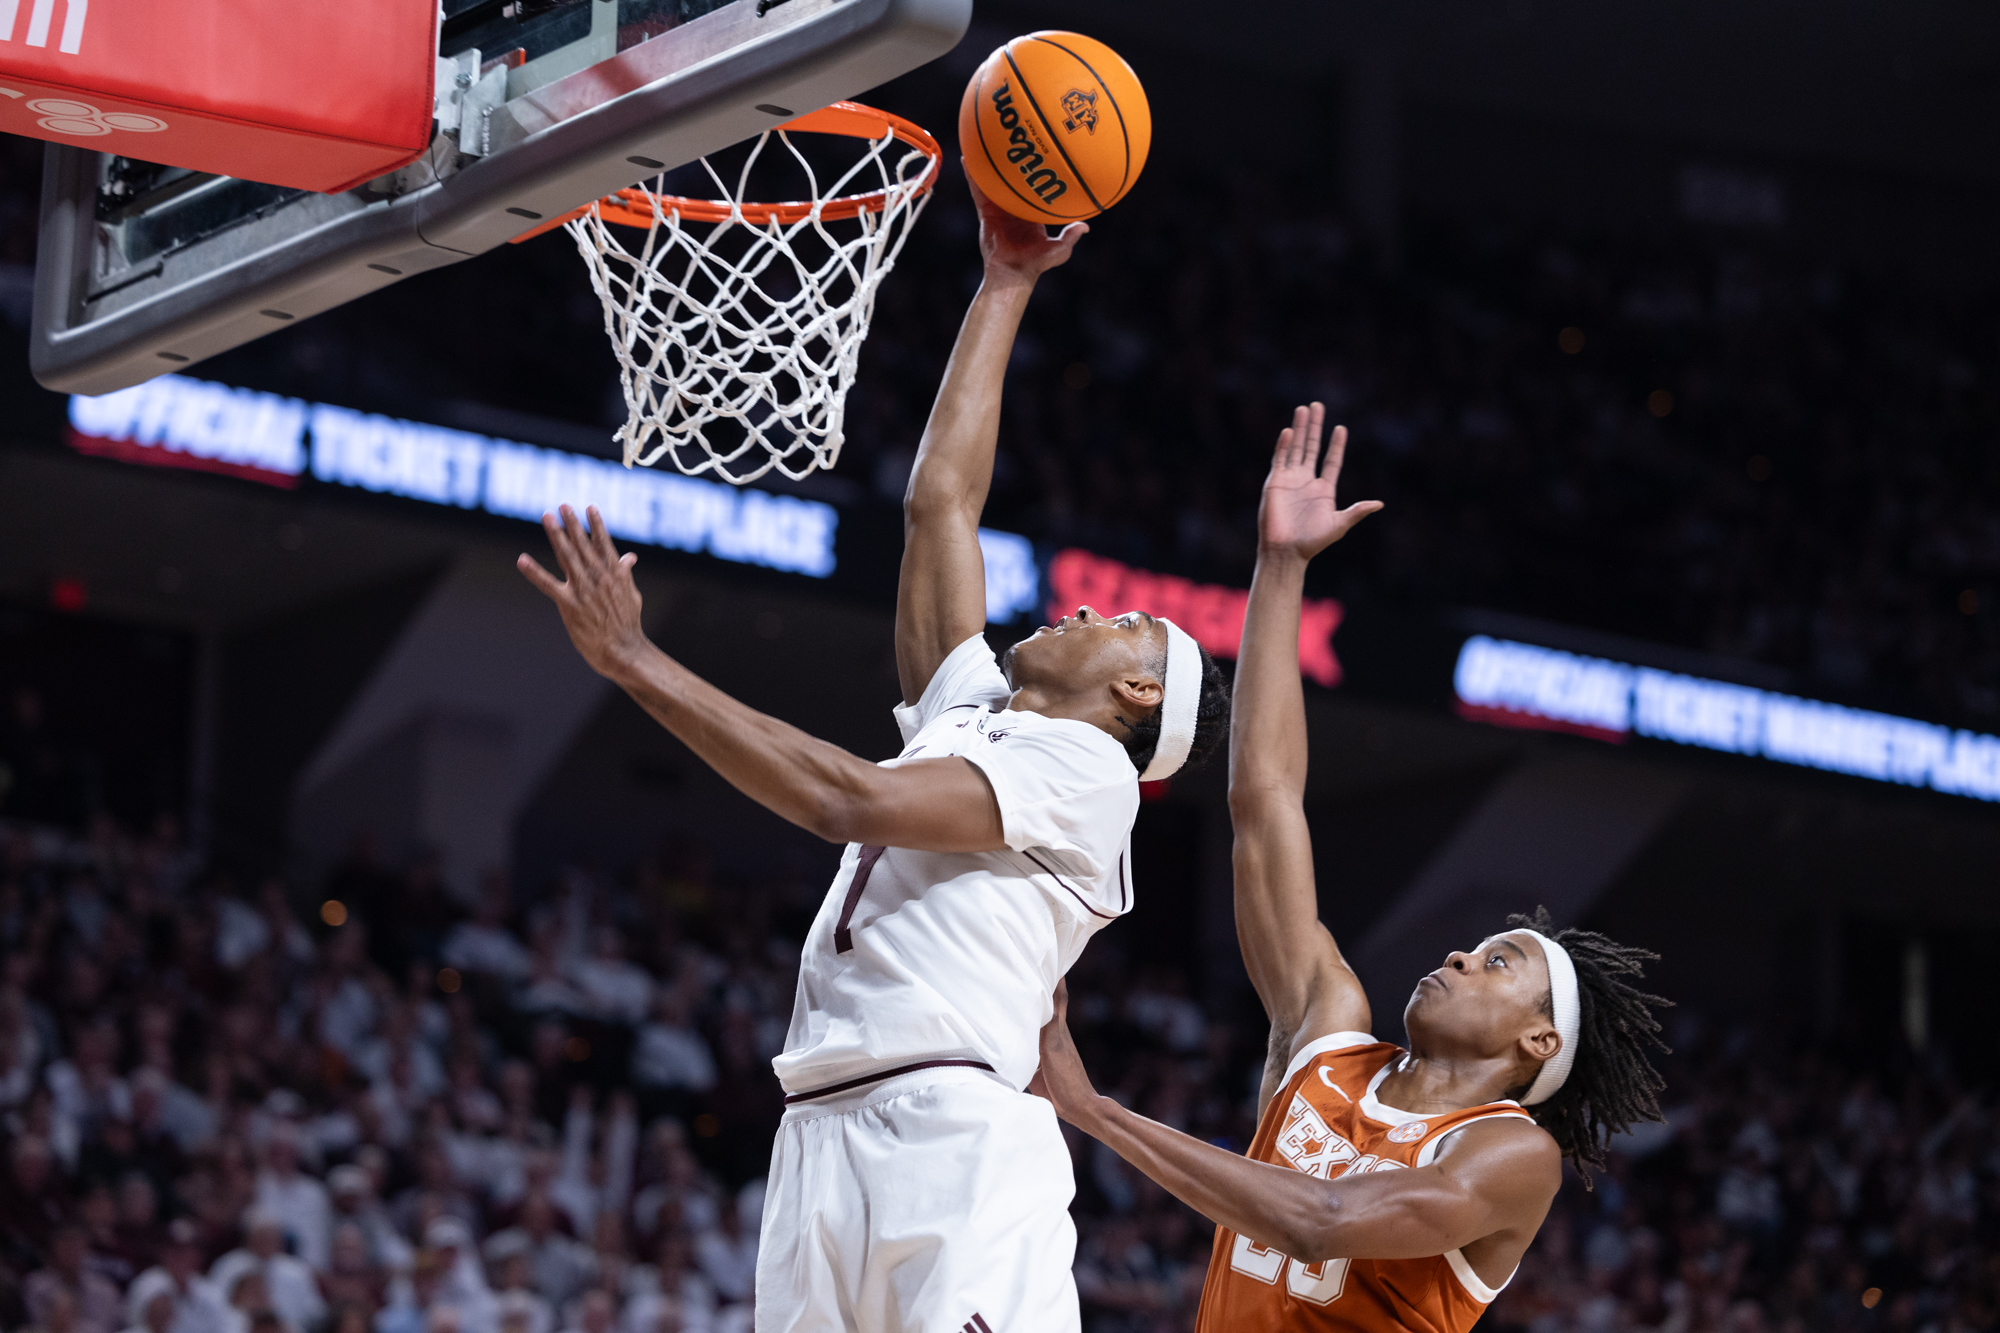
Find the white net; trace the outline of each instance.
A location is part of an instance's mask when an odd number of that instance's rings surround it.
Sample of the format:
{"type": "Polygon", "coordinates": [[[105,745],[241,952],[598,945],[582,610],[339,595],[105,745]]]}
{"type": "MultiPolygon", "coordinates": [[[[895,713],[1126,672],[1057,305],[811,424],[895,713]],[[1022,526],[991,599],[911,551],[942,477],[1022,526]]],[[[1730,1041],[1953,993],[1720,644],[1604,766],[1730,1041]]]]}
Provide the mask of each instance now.
{"type": "Polygon", "coordinates": [[[629,420],[618,433],[627,465],[652,466],[664,458],[680,470],[743,484],[775,469],[794,480],[836,463],[844,440],[844,404],[870,324],[876,294],[929,196],[932,158],[885,126],[879,139],[840,138],[862,156],[825,188],[788,130],[766,131],[750,150],[732,189],[705,158],[701,163],[717,192],[714,204],[636,191],[623,192],[623,204],[605,201],[565,224],[586,260],[620,367],[629,420]],[[752,173],[774,138],[803,171],[810,191],[800,206],[761,206],[744,198],[752,173]],[[606,211],[642,226],[608,223],[606,211]]]}

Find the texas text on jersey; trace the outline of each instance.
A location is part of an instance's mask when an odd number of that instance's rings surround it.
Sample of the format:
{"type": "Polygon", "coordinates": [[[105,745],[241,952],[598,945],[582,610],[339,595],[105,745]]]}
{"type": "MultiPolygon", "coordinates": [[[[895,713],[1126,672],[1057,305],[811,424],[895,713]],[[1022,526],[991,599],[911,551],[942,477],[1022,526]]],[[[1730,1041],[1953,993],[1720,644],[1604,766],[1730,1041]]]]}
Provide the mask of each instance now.
{"type": "MultiPolygon", "coordinates": [[[[1458,1250],[1427,1258],[1387,1260],[1341,1258],[1306,1264],[1219,1227],[1198,1318],[1197,1333],[1377,1333],[1422,1330],[1426,1333],[1467,1333],[1499,1291],[1484,1284],[1458,1250]]],[[[1451,1132],[1477,1120],[1503,1116],[1533,1119],[1515,1101],[1501,1101],[1423,1117],[1381,1104],[1374,1093],[1403,1051],[1360,1032],[1328,1034],[1300,1050],[1264,1111],[1249,1156],[1332,1180],[1352,1172],[1395,1170],[1428,1165],[1451,1132]]]]}

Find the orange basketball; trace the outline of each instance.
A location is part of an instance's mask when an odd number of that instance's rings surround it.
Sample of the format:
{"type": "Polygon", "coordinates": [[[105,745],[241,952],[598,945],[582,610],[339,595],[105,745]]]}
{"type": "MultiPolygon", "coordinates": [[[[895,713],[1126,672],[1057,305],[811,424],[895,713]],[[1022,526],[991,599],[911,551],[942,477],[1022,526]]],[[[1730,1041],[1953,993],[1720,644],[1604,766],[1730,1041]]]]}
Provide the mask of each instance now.
{"type": "Polygon", "coordinates": [[[967,173],[987,197],[1009,212],[1032,221],[1057,224],[1094,217],[1122,198],[1139,178],[1151,143],[1150,111],[1142,85],[1125,61],[1101,42],[1072,32],[1043,31],[1016,38],[992,53],[969,82],[960,108],[959,135],[967,173]]]}

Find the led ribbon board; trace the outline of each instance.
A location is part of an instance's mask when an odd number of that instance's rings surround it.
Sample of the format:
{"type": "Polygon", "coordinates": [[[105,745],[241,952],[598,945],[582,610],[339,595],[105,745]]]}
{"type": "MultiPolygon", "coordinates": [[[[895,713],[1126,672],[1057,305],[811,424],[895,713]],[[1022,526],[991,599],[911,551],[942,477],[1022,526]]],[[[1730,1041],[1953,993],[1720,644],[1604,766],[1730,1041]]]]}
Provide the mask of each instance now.
{"type": "Polygon", "coordinates": [[[69,399],[70,443],[81,451],[134,462],[231,474],[270,484],[295,487],[303,477],[429,503],[534,521],[562,504],[598,506],[612,534],[626,540],[822,578],[834,572],[838,511],[830,504],[643,469],[630,469],[604,459],[176,376],[166,376],[110,394],[69,399]]]}
{"type": "Polygon", "coordinates": [[[2000,801],[2000,737],[1749,687],[1479,635],[1462,644],[1454,677],[1458,711],[1469,718],[1504,725],[1575,732],[1617,742],[1634,735],[1990,801],[2000,801]]]}

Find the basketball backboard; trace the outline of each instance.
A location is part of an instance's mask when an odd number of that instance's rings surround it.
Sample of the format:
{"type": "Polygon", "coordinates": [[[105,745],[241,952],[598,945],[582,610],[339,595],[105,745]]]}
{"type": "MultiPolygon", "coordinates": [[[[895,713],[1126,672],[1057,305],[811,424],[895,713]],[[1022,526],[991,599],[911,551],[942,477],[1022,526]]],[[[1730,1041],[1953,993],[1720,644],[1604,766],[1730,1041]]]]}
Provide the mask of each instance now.
{"type": "Polygon", "coordinates": [[[412,165],[343,194],[317,194],[149,164],[69,145],[50,145],[45,161],[31,357],[35,377],[50,389],[89,394],[109,392],[188,365],[421,272],[476,257],[580,205],[905,73],[954,47],[971,19],[967,0],[446,0],[440,32],[436,135],[431,151],[412,165]]]}

